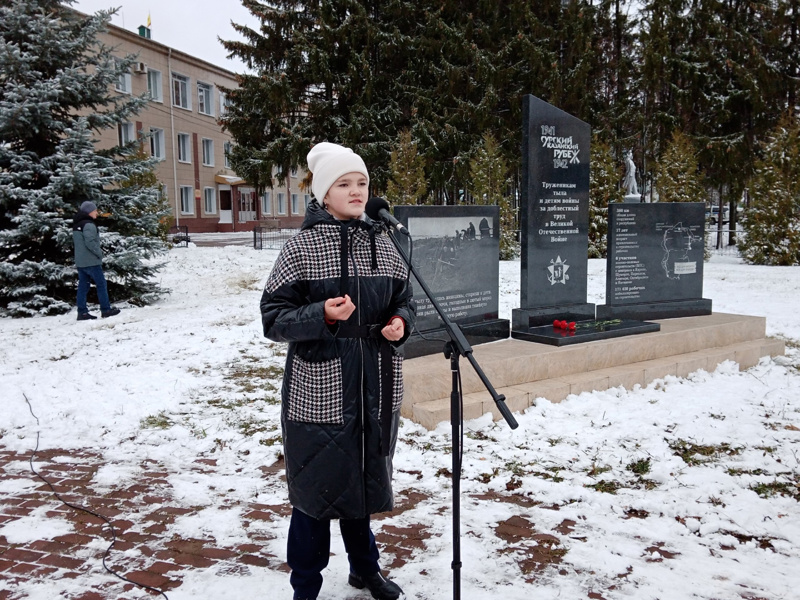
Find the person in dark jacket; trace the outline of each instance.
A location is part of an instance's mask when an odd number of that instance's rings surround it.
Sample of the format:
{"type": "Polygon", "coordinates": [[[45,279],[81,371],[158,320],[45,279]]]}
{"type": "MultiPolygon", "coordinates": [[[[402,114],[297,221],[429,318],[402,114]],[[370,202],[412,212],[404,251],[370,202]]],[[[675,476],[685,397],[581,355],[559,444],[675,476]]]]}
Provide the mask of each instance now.
{"type": "Polygon", "coordinates": [[[396,442],[402,396],[402,345],[409,335],[415,316],[406,266],[383,228],[364,214],[370,178],[363,160],[349,148],[321,142],[307,156],[315,200],[309,206],[301,231],[284,245],[267,281],[260,305],[265,337],[289,343],[282,392],[282,426],[289,499],[293,509],[289,530],[288,557],[295,599],[316,599],[322,585],[321,571],[328,565],[331,519],[338,519],[350,565],[349,584],[360,589],[366,587],[378,600],[394,600],[402,594],[400,587],[380,573],[378,549],[370,525],[370,514],[392,510],[392,458],[396,442]]]}
{"type": "Polygon", "coordinates": [[[103,253],[100,244],[99,232],[94,221],[98,215],[96,204],[88,200],[81,203],[79,211],[73,216],[73,237],[75,262],[78,272],[77,305],[79,321],[97,319],[94,315],[90,314],[87,305],[87,298],[91,280],[95,285],[103,319],[120,313],[119,309],[111,306],[107,290],[107,285],[102,268],[103,253]]]}

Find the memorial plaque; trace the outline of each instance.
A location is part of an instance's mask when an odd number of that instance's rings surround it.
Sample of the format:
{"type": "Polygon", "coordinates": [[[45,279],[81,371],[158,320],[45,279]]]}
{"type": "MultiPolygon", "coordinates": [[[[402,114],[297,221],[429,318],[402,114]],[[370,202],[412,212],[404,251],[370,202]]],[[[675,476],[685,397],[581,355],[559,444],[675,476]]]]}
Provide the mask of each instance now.
{"type": "Polygon", "coordinates": [[[523,136],[521,222],[521,306],[512,313],[512,333],[551,322],[555,318],[567,318],[571,320],[594,319],[595,307],[587,302],[590,128],[588,124],[531,95],[526,95],[523,101],[523,136]]]}
{"type": "Polygon", "coordinates": [[[597,306],[597,318],[616,317],[645,318],[653,319],[711,314],[711,300],[702,299],[703,282],[705,207],[703,203],[649,203],[645,204],[613,204],[609,206],[609,223],[606,291],[606,305],[597,306]]]}
{"type": "MultiPolygon", "coordinates": [[[[451,321],[459,325],[471,345],[508,338],[509,322],[498,318],[499,304],[499,208],[495,206],[411,206],[403,205],[394,207],[394,216],[408,227],[413,240],[412,263],[434,295],[437,302],[451,321]]],[[[442,321],[429,299],[415,286],[414,298],[417,306],[415,331],[437,340],[433,342],[423,340],[417,332],[406,343],[406,356],[411,357],[443,351],[443,340],[448,340],[442,321]]]]}

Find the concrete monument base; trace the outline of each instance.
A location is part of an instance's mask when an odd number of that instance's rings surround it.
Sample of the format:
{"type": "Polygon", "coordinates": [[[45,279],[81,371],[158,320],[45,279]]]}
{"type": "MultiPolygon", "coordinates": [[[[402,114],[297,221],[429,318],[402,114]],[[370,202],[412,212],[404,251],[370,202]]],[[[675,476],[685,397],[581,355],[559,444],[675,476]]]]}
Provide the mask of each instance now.
{"type": "MultiPolygon", "coordinates": [[[[766,318],[722,313],[708,315],[659,320],[660,331],[559,347],[511,339],[473,347],[473,354],[498,392],[505,396],[507,405],[512,412],[519,412],[535,404],[537,397],[558,403],[569,395],[621,386],[630,390],[636,385],[645,386],[654,380],[669,375],[684,377],[697,370],[713,371],[720,363],[732,359],[742,369],[753,367],[763,356],[778,356],[784,353],[784,341],[765,337],[766,318]]],[[[405,397],[401,414],[430,429],[450,418],[451,373],[449,360],[428,356],[404,361],[405,397]]],[[[494,403],[467,360],[461,360],[464,419],[474,419],[490,411],[496,420],[501,417],[494,403]]]]}
{"type": "Polygon", "coordinates": [[[669,301],[613,305],[597,305],[597,319],[661,319],[712,314],[712,299],[686,299],[669,301]]]}

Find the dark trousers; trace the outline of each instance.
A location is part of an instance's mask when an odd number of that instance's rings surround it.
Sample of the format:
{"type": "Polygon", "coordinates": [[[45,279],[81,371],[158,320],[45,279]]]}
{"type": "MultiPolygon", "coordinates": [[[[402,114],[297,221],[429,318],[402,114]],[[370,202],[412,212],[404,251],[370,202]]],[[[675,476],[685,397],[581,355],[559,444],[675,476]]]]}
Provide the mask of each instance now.
{"type": "Polygon", "coordinates": [[[78,274],[77,303],[78,313],[83,314],[88,312],[87,303],[87,298],[91,280],[95,283],[98,299],[102,312],[109,311],[111,307],[107,290],[107,284],[101,265],[88,267],[77,267],[78,274]]]}
{"type": "MultiPolygon", "coordinates": [[[[292,513],[289,530],[287,560],[291,573],[290,579],[295,599],[316,599],[323,582],[321,572],[328,564],[330,549],[330,519],[315,519],[294,508],[292,513]]],[[[365,576],[372,575],[380,570],[378,563],[379,555],[374,536],[371,530],[369,516],[361,519],[339,520],[339,525],[352,572],[365,576]]]]}

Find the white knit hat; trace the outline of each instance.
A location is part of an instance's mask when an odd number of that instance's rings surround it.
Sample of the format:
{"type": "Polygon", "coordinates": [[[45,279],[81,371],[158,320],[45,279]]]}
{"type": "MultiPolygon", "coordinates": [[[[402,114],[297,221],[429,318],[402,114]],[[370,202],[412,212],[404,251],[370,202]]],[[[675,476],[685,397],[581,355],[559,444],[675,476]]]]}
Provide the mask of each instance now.
{"type": "Polygon", "coordinates": [[[336,180],[346,174],[354,172],[363,174],[367,179],[367,185],[369,185],[369,175],[363,159],[349,148],[337,144],[322,142],[315,145],[307,155],[308,166],[313,175],[311,186],[314,197],[321,203],[336,180]]]}

